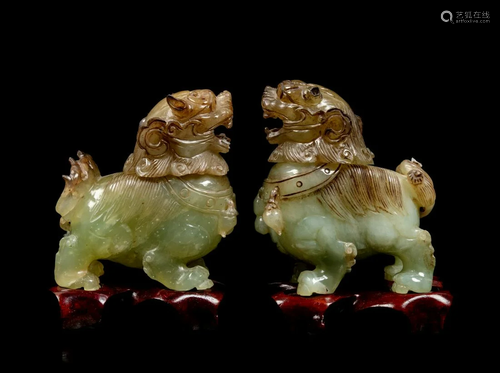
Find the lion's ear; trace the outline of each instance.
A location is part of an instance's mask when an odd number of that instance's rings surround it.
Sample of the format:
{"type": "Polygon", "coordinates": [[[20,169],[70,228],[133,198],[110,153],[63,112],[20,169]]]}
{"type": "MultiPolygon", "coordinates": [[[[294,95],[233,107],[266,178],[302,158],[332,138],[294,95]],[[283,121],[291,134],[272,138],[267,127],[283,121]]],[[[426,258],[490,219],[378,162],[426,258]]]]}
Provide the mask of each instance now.
{"type": "Polygon", "coordinates": [[[172,157],[172,153],[168,138],[165,132],[166,122],[158,118],[154,118],[147,121],[145,117],[140,123],[134,152],[130,155],[125,163],[123,170],[124,174],[134,174],[141,177],[150,178],[161,177],[170,174],[170,165],[172,157]]]}
{"type": "Polygon", "coordinates": [[[165,137],[165,130],[166,122],[159,119],[155,119],[144,125],[140,127],[137,137],[137,142],[138,146],[146,151],[149,155],[157,157],[167,152],[169,146],[168,142],[165,137]]]}
{"type": "Polygon", "coordinates": [[[342,140],[350,134],[352,127],[350,121],[347,117],[343,116],[340,111],[332,111],[326,115],[328,115],[324,122],[324,134],[326,141],[332,143],[336,143],[342,140]]]}
{"type": "Polygon", "coordinates": [[[169,94],[166,98],[167,102],[170,107],[171,108],[176,111],[179,112],[183,111],[186,107],[187,106],[185,102],[183,100],[175,98],[173,95],[169,94]]]}

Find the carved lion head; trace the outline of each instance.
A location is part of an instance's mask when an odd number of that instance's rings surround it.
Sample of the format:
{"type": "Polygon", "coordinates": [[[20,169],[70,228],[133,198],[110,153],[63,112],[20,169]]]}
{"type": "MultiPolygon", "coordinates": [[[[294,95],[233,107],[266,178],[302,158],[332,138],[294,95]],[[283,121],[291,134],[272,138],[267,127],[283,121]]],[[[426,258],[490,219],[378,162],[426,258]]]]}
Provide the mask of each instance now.
{"type": "Polygon", "coordinates": [[[327,163],[331,162],[355,164],[372,164],[374,155],[365,145],[362,135],[362,122],[360,117],[355,115],[347,103],[336,93],[324,87],[314,84],[309,84],[299,80],[287,80],[280,83],[277,88],[266,87],[262,99],[262,107],[264,111],[264,118],[276,118],[282,120],[283,124],[282,128],[266,129],[267,138],[270,143],[279,145],[270,156],[269,162],[327,163]]]}
{"type": "Polygon", "coordinates": [[[127,161],[124,167],[124,173],[134,173],[142,177],[157,177],[169,175],[180,176],[197,173],[202,174],[225,175],[228,170],[227,164],[219,154],[228,152],[230,147],[230,139],[223,134],[217,135],[213,132],[216,127],[223,126],[230,128],[232,124],[233,111],[231,94],[226,90],[217,96],[211,91],[207,89],[184,91],[169,95],[158,103],[140,123],[134,152],[127,161]]]}

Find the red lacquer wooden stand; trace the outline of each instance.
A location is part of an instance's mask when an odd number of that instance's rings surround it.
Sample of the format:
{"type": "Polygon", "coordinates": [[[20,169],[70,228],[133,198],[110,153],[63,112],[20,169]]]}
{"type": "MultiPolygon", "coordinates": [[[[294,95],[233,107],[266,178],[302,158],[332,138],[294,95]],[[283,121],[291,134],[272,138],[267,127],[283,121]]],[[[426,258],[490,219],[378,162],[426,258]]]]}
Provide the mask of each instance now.
{"type": "Polygon", "coordinates": [[[109,299],[114,296],[120,296],[128,298],[133,306],[148,300],[156,300],[164,302],[173,307],[177,312],[181,322],[189,329],[197,330],[203,327],[211,329],[216,328],[218,316],[218,306],[224,294],[221,285],[217,284],[211,289],[203,291],[193,291],[179,292],[160,287],[133,289],[129,287],[118,287],[102,286],[98,291],[86,291],[79,289],[67,289],[59,287],[54,287],[50,290],[55,294],[59,302],[63,329],[77,329],[98,324],[101,320],[105,306],[109,299]]]}
{"type": "MultiPolygon", "coordinates": [[[[355,315],[372,309],[389,309],[405,317],[409,322],[411,333],[423,332],[434,333],[442,332],[452,301],[452,295],[447,291],[442,289],[442,284],[435,279],[433,292],[424,294],[395,294],[388,289],[377,291],[360,291],[340,290],[334,294],[303,297],[296,294],[296,285],[287,283],[274,283],[269,285],[271,296],[283,314],[289,331],[294,332],[300,330],[315,333],[323,331],[328,323],[328,312],[334,307],[342,306],[341,312],[346,310],[355,315]]],[[[211,290],[179,292],[157,287],[135,289],[128,287],[116,287],[104,286],[96,291],[73,290],[56,287],[51,289],[59,301],[63,329],[77,329],[95,325],[100,322],[107,303],[112,297],[119,296],[126,297],[133,307],[147,300],[156,300],[168,304],[177,312],[179,320],[187,330],[198,330],[203,329],[216,330],[218,323],[218,308],[224,296],[224,287],[217,283],[211,290]]],[[[253,302],[246,292],[245,302],[253,302]]]]}
{"type": "Polygon", "coordinates": [[[323,331],[327,325],[327,315],[329,308],[342,302],[340,312],[347,311],[354,315],[358,313],[376,309],[385,309],[397,312],[393,313],[405,317],[409,324],[411,333],[425,332],[434,334],[442,331],[452,303],[452,295],[447,291],[443,290],[441,282],[435,279],[433,283],[433,289],[432,293],[418,294],[414,293],[404,294],[396,294],[389,290],[353,292],[340,290],[334,294],[322,295],[314,295],[310,297],[303,297],[296,294],[296,285],[283,283],[270,284],[275,288],[271,295],[285,316],[289,328],[293,331],[299,328],[314,333],[323,331]]]}

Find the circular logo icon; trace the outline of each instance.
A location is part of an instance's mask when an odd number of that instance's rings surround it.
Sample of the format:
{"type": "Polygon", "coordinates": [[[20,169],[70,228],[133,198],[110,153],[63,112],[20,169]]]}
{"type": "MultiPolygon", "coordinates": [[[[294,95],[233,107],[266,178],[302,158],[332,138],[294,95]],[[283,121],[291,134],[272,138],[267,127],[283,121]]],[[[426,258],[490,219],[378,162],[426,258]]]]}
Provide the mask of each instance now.
{"type": "Polygon", "coordinates": [[[442,21],[447,22],[453,23],[453,15],[451,11],[446,10],[441,13],[441,17],[442,21]]]}

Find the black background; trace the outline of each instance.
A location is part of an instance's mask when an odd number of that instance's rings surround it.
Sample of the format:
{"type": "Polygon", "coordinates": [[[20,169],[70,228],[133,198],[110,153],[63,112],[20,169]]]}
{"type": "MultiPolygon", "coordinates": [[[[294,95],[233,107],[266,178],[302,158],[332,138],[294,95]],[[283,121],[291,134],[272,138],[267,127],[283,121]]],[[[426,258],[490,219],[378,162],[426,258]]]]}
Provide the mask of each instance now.
{"type": "MultiPolygon", "coordinates": [[[[266,142],[264,128],[281,126],[281,122],[263,119],[259,100],[266,85],[275,86],[285,79],[298,79],[330,88],[343,97],[363,120],[365,144],[375,153],[375,166],[393,169],[404,159],[417,158],[433,179],[437,195],[435,210],[420,223],[432,236],[437,262],[435,273],[455,297],[447,331],[450,337],[423,348],[421,354],[440,355],[448,343],[480,361],[485,351],[472,356],[469,350],[487,336],[497,336],[490,313],[497,241],[494,226],[496,205],[496,121],[493,117],[493,97],[498,97],[493,80],[493,29],[496,19],[490,25],[444,24],[440,19],[441,9],[385,9],[346,12],[338,10],[321,11],[317,8],[295,8],[276,14],[230,10],[226,16],[210,17],[187,8],[137,12],[133,9],[67,11],[67,15],[40,19],[35,14],[23,23],[31,31],[19,42],[13,43],[14,66],[3,74],[15,81],[15,118],[6,125],[12,133],[7,141],[18,145],[5,158],[10,179],[17,237],[14,269],[23,272],[23,303],[13,305],[13,310],[23,309],[24,326],[28,325],[24,340],[33,342],[22,350],[28,357],[47,344],[58,354],[57,332],[44,321],[51,318],[55,308],[48,288],[55,285],[53,278],[54,256],[64,232],[59,228],[59,217],[54,208],[64,185],[61,175],[69,173],[68,157],[81,150],[92,155],[102,174],[119,172],[134,146],[138,122],[167,94],[187,89],[209,88],[216,94],[228,89],[233,95],[234,127],[224,132],[232,139],[230,152],[223,155],[230,167],[228,175],[236,196],[239,217],[235,231],[205,258],[213,280],[225,283],[230,293],[233,337],[241,343],[249,336],[257,338],[253,348],[268,340],[266,283],[289,279],[289,263],[268,238],[255,232],[252,201],[272,165],[266,161],[274,147],[266,142]],[[56,336],[56,342],[47,343],[49,336],[56,336]],[[24,274],[26,260],[31,264],[24,274]]],[[[372,273],[383,277],[382,264],[373,259],[373,267],[358,262],[350,275],[361,283],[373,281],[372,273]]],[[[103,280],[115,278],[142,278],[142,272],[106,263],[103,280]]],[[[491,10],[469,6],[466,10],[491,10]]],[[[43,9],[44,16],[54,10],[43,9]]]]}

